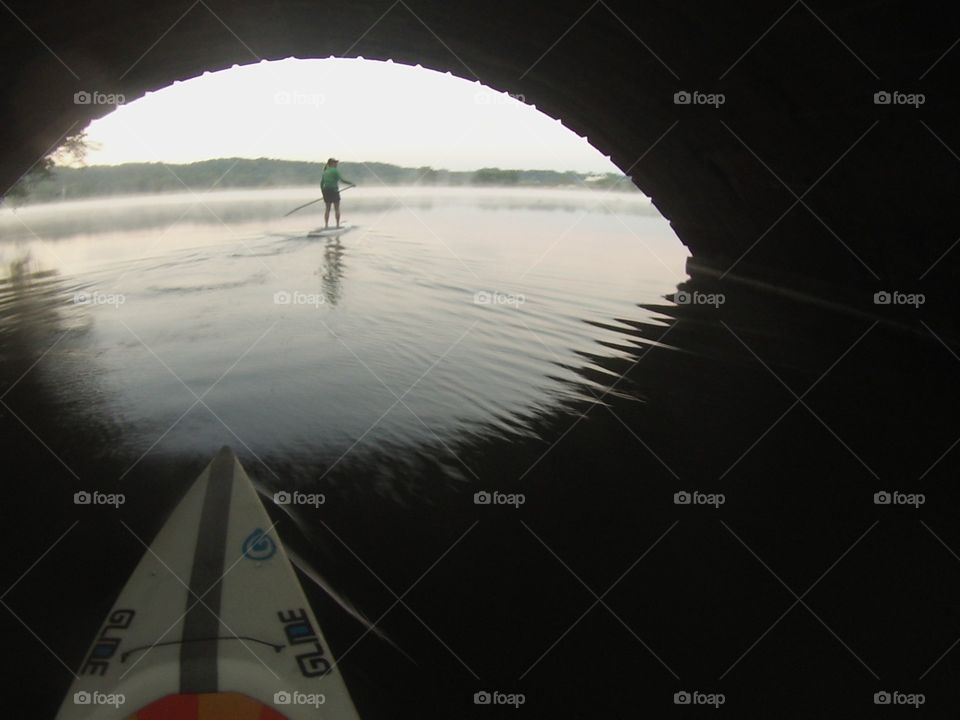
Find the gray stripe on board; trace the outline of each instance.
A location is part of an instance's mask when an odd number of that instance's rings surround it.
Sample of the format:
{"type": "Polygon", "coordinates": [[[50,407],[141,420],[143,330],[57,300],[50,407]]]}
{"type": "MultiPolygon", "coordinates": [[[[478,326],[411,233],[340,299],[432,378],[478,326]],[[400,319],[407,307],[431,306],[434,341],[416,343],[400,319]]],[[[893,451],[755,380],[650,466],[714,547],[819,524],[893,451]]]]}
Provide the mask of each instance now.
{"type": "Polygon", "coordinates": [[[224,446],[212,462],[199,522],[199,529],[189,584],[189,592],[182,639],[186,641],[180,648],[180,693],[212,693],[218,691],[218,641],[211,639],[204,642],[204,638],[215,638],[221,634],[219,616],[221,605],[222,585],[220,581],[225,569],[226,544],[229,516],[229,509],[236,462],[232,451],[224,446]],[[203,603],[196,602],[202,596],[203,603]]]}

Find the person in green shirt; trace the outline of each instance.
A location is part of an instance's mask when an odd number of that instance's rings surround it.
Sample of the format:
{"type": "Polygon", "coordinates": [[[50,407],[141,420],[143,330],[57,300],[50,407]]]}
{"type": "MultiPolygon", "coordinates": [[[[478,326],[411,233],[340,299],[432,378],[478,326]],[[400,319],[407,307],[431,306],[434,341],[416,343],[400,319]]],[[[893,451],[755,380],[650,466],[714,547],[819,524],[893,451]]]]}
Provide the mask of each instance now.
{"type": "Polygon", "coordinates": [[[323,169],[321,181],[321,190],[325,206],[324,218],[325,222],[325,228],[329,227],[329,220],[331,204],[335,209],[336,226],[340,228],[340,195],[338,182],[343,182],[351,187],[356,185],[342,177],[338,168],[339,160],[333,158],[329,158],[323,169]]]}

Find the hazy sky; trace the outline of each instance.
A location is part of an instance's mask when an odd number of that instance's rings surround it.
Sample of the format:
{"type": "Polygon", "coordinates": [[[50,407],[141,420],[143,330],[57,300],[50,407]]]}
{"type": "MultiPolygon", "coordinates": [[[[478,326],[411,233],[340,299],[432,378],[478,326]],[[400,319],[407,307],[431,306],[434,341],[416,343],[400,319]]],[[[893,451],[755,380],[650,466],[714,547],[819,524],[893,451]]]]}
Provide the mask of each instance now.
{"type": "Polygon", "coordinates": [[[256,64],[203,75],[156,92],[122,107],[90,125],[87,136],[102,147],[89,153],[88,164],[114,164],[137,161],[189,162],[218,157],[265,157],[319,161],[333,155],[345,161],[381,161],[407,166],[428,166],[458,170],[487,167],[570,170],[585,172],[619,172],[615,166],[582,138],[532,107],[471,81],[433,71],[387,62],[353,59],[289,60],[256,64]]]}

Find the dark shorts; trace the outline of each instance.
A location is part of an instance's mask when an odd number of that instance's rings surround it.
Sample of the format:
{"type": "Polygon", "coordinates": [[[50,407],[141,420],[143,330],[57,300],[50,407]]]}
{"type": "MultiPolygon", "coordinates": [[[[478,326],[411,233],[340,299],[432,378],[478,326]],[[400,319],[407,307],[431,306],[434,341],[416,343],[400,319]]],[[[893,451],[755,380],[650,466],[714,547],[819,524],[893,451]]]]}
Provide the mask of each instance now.
{"type": "Polygon", "coordinates": [[[325,203],[340,203],[340,194],[339,190],[334,190],[326,188],[321,188],[322,195],[325,203]]]}

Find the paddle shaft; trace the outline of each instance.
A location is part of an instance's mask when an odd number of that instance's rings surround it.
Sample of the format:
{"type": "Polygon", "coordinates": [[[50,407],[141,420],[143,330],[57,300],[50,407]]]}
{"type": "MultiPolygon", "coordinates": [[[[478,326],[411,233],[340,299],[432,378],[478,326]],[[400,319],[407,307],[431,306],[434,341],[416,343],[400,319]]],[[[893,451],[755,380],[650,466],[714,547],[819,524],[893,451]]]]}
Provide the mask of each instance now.
{"type": "MultiPolygon", "coordinates": [[[[323,198],[321,197],[297,207],[285,214],[285,218],[286,217],[304,208],[321,201],[323,198]]],[[[351,184],[350,186],[339,192],[345,192],[350,189],[356,186],[351,184]]]]}

